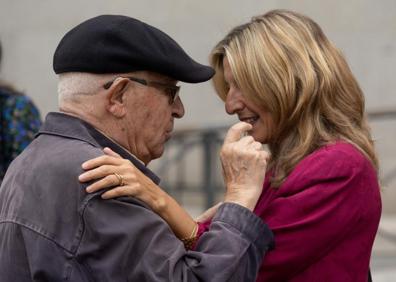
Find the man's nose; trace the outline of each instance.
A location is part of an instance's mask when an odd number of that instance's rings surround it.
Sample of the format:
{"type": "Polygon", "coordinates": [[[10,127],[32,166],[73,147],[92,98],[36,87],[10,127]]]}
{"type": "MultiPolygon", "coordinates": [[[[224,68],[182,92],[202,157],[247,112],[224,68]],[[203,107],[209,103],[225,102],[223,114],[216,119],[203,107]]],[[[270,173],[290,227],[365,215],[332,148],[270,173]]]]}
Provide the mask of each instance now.
{"type": "Polygon", "coordinates": [[[183,117],[185,113],[184,106],[182,102],[180,97],[178,97],[174,102],[172,105],[172,116],[176,118],[181,118],[183,117]]]}

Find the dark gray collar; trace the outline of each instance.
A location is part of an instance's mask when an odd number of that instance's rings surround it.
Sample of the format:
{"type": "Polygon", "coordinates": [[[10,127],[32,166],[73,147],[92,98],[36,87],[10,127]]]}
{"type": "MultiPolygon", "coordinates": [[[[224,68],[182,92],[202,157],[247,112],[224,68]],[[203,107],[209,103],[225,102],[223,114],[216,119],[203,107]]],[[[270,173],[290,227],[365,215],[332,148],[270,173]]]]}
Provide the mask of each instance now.
{"type": "Polygon", "coordinates": [[[123,148],[107,137],[88,123],[76,117],[58,112],[51,112],[46,116],[45,121],[36,136],[36,137],[42,134],[55,135],[65,137],[65,138],[76,139],[86,142],[96,147],[100,148],[109,147],[124,158],[129,160],[141,171],[155,183],[159,185],[160,179],[159,177],[130,154],[123,148]]]}

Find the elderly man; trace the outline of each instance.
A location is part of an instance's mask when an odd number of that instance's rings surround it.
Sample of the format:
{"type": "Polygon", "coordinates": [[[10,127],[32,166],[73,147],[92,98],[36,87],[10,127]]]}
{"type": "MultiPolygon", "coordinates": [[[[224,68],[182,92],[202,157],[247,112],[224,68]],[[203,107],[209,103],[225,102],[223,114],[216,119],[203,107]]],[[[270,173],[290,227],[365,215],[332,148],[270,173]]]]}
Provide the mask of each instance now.
{"type": "MultiPolygon", "coordinates": [[[[175,118],[181,118],[184,114],[183,105],[178,95],[177,81],[196,83],[210,80],[213,70],[192,60],[168,35],[153,27],[129,17],[104,15],[86,21],[69,31],[60,42],[54,56],[54,70],[60,76],[58,85],[60,112],[49,113],[36,139],[12,164],[6,175],[0,191],[0,281],[230,281],[254,281],[261,259],[272,242],[272,234],[266,225],[251,212],[258,198],[261,188],[260,180],[247,190],[239,189],[246,184],[243,177],[236,178],[227,190],[225,201],[214,217],[211,229],[200,241],[195,251],[187,251],[162,219],[139,200],[125,197],[106,201],[101,199],[99,193],[87,194],[77,175],[82,173],[81,163],[103,154],[102,149],[108,147],[130,161],[147,176],[158,184],[159,178],[145,166],[151,160],[160,157],[164,149],[164,144],[170,137],[175,118]]],[[[228,138],[233,143],[233,152],[243,159],[249,154],[238,143],[238,136],[245,129],[239,127],[230,132],[228,138]]],[[[246,158],[243,166],[255,165],[246,158]]]]}

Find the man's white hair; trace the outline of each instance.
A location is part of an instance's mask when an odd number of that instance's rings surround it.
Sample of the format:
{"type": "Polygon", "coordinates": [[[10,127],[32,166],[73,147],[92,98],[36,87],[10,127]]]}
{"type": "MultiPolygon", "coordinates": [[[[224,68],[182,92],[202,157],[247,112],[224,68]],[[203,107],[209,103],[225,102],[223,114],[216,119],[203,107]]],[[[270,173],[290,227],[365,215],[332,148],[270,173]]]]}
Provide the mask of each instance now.
{"type": "Polygon", "coordinates": [[[77,102],[84,96],[89,96],[97,94],[101,89],[105,83],[114,79],[117,76],[113,74],[96,74],[76,72],[71,72],[67,73],[61,74],[60,73],[58,83],[58,101],[60,106],[65,102],[77,102]]]}

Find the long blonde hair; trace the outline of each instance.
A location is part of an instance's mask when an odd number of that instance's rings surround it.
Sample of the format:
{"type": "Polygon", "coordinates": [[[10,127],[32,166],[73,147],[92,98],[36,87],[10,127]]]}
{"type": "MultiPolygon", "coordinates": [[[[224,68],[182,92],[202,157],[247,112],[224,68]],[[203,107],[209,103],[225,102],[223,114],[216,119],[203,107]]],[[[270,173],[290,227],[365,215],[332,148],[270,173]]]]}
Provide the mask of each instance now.
{"type": "Polygon", "coordinates": [[[213,82],[218,95],[225,101],[228,90],[224,79],[223,58],[227,58],[236,83],[246,98],[269,111],[274,121],[274,130],[269,146],[272,156],[269,167],[275,172],[271,181],[272,187],[279,187],[299,161],[320,147],[338,140],[343,140],[352,144],[362,152],[378,171],[378,162],[364,110],[364,96],[346,61],[341,53],[327,38],[317,23],[305,16],[294,12],[283,10],[273,10],[261,16],[253,17],[249,23],[236,27],[222,40],[216,45],[211,54],[211,63],[216,72],[213,82]]]}

